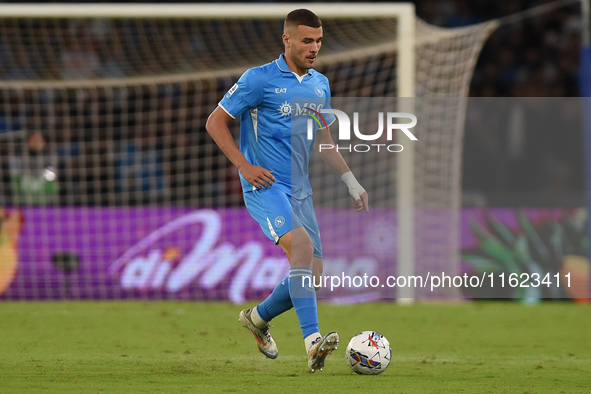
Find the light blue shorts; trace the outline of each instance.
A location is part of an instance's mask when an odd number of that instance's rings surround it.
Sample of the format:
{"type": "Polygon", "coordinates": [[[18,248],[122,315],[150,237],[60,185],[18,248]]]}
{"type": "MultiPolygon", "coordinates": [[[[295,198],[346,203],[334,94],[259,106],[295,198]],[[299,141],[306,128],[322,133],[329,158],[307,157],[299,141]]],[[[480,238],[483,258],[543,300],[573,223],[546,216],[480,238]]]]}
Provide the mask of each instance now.
{"type": "Polygon", "coordinates": [[[317,219],[315,214],[311,195],[301,200],[292,197],[279,188],[271,186],[267,188],[263,188],[247,192],[243,194],[246,207],[251,215],[259,224],[266,236],[277,244],[280,237],[293,229],[300,227],[304,227],[313,242],[315,257],[322,258],[322,251],[320,235],[317,219]]]}

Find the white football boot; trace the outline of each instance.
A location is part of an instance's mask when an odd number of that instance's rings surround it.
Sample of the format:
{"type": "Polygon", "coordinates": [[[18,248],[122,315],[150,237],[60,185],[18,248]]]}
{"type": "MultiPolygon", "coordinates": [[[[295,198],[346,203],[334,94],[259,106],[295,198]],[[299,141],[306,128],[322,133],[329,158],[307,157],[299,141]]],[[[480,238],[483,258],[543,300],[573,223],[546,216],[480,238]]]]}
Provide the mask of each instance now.
{"type": "Polygon", "coordinates": [[[308,350],[308,366],[312,372],[323,369],[326,356],[330,355],[333,351],[337,349],[339,341],[339,337],[336,332],[332,332],[327,334],[323,337],[318,337],[310,346],[308,350]]]}
{"type": "Polygon", "coordinates": [[[252,321],[251,317],[252,309],[245,309],[240,312],[238,321],[239,320],[244,327],[251,331],[256,340],[259,351],[269,358],[274,359],[278,357],[278,350],[275,342],[269,332],[269,323],[263,328],[257,327],[252,321]]]}

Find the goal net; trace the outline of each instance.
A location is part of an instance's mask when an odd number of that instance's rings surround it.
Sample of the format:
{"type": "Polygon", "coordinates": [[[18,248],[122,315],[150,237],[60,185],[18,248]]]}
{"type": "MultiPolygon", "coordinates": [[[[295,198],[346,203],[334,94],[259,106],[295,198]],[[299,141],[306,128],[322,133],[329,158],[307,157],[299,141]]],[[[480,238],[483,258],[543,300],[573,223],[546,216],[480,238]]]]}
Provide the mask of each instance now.
{"type": "MultiPolygon", "coordinates": [[[[278,248],[272,245],[244,210],[237,172],[205,132],[206,118],[245,69],[272,61],[283,51],[281,40],[283,17],[292,9],[287,5],[231,5],[223,6],[203,5],[148,6],[132,5],[40,6],[4,5],[0,16],[0,138],[2,229],[0,293],[6,299],[128,298],[230,299],[235,302],[264,297],[285,274],[289,266],[278,248]]],[[[410,274],[431,269],[457,273],[462,137],[467,91],[477,56],[487,37],[497,26],[496,21],[459,29],[440,29],[415,19],[412,5],[339,5],[309,6],[323,20],[324,38],[317,69],[330,79],[333,97],[418,97],[397,102],[418,117],[417,134],[420,142],[394,160],[342,152],[348,163],[371,197],[372,214],[350,217],[347,189],[315,156],[310,165],[315,201],[325,244],[325,272],[354,275],[372,266],[370,273],[410,274]],[[338,247],[358,245],[359,232],[377,227],[384,231],[374,232],[363,250],[368,255],[337,254],[338,247]]],[[[431,295],[409,288],[395,294],[382,291],[359,294],[344,289],[338,296],[418,298],[431,295]]],[[[239,135],[239,121],[231,124],[235,136],[239,135]]]]}

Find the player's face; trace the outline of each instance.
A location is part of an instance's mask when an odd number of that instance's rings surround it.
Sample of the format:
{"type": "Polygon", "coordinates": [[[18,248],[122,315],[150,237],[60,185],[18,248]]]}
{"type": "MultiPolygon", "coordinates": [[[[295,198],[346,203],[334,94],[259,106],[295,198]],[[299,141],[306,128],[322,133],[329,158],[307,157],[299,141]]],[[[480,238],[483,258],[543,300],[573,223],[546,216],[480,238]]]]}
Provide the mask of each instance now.
{"type": "Polygon", "coordinates": [[[290,68],[295,67],[297,73],[301,75],[307,72],[307,70],[314,67],[317,55],[320,49],[323,35],[323,31],[322,27],[315,28],[303,25],[298,25],[297,28],[289,28],[283,35],[283,40],[285,47],[285,54],[287,63],[290,68]]]}

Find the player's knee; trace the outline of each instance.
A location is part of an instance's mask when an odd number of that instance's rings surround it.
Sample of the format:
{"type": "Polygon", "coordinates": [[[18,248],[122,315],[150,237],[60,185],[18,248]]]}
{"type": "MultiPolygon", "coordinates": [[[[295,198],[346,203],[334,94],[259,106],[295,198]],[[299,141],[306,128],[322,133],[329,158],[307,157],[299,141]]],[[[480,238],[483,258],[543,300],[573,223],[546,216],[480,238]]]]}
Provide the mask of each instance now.
{"type": "Polygon", "coordinates": [[[295,249],[297,250],[292,251],[295,255],[295,253],[299,254],[300,258],[304,260],[309,262],[308,266],[311,268],[312,264],[314,249],[312,242],[310,240],[307,242],[303,242],[295,249]]]}
{"type": "Polygon", "coordinates": [[[302,228],[297,228],[280,238],[279,245],[285,252],[290,262],[290,266],[313,267],[313,262],[314,246],[306,231],[302,228]]]}
{"type": "Polygon", "coordinates": [[[314,248],[313,243],[310,237],[304,228],[301,227],[296,229],[292,233],[291,240],[292,248],[304,251],[312,256],[314,252],[314,248]]]}
{"type": "Polygon", "coordinates": [[[297,241],[299,242],[292,243],[291,254],[293,259],[298,262],[301,266],[312,267],[314,248],[312,242],[309,238],[307,239],[301,239],[297,241]]]}

